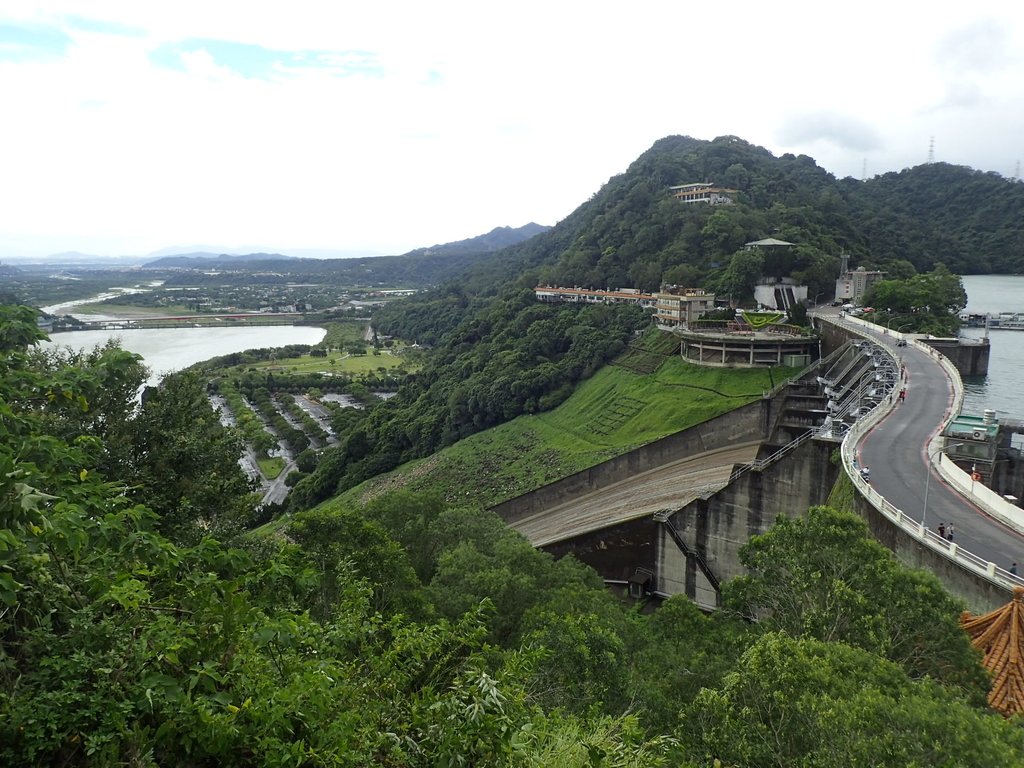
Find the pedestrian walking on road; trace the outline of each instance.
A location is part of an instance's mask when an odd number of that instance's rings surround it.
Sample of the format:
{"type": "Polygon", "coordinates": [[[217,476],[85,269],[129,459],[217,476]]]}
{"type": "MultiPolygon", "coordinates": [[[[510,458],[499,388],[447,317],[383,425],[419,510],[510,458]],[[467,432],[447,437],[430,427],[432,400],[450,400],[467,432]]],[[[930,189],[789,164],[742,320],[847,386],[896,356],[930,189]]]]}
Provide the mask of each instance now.
{"type": "Polygon", "coordinates": [[[945,523],[940,523],[938,527],[938,533],[941,538],[945,539],[946,535],[946,528],[945,523]]]}
{"type": "Polygon", "coordinates": [[[1017,563],[1013,562],[1010,567],[1009,569],[1009,573],[1016,576],[1017,574],[1017,563]]]}
{"type": "Polygon", "coordinates": [[[900,391],[899,396],[900,402],[901,402],[905,401],[907,389],[904,386],[900,391]]]}
{"type": "Polygon", "coordinates": [[[947,531],[947,541],[953,541],[954,535],[954,528],[953,524],[949,524],[947,531]]]}

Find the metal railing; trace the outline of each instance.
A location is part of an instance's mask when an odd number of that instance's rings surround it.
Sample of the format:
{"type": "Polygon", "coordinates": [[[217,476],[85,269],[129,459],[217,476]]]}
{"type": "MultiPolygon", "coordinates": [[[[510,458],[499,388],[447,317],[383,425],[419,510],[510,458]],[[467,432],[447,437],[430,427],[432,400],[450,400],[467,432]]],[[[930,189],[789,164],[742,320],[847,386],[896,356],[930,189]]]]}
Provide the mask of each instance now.
{"type": "MultiPolygon", "coordinates": [[[[894,524],[916,538],[922,545],[947,558],[960,567],[984,578],[1009,592],[1014,586],[1024,585],[1024,580],[997,565],[935,534],[880,495],[856,470],[855,450],[861,440],[893,407],[893,403],[886,401],[851,426],[841,445],[843,468],[859,492],[881,513],[894,524]]],[[[940,364],[953,383],[955,400],[940,429],[936,433],[936,441],[947,425],[959,413],[963,399],[963,388],[959,373],[948,358],[915,338],[909,338],[915,348],[924,351],[940,364]]],[[[945,477],[949,467],[942,467],[943,456],[939,460],[940,472],[945,477]]],[[[857,320],[846,318],[856,331],[857,320]]],[[[929,463],[935,457],[929,452],[929,463]]],[[[892,335],[903,339],[903,334],[892,335]]]]}
{"type": "Polygon", "coordinates": [[[656,513],[655,520],[663,524],[675,544],[685,557],[693,559],[716,593],[720,592],[720,581],[713,572],[705,559],[698,550],[689,547],[671,521],[670,514],[656,513]]]}

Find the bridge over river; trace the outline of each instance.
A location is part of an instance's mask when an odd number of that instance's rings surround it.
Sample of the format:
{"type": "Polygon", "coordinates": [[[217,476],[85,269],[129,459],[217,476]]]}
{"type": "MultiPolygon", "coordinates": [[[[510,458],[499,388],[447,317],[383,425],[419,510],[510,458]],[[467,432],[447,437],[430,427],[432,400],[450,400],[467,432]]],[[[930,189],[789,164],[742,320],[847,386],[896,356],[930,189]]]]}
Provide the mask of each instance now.
{"type": "Polygon", "coordinates": [[[86,330],[113,330],[200,327],[229,327],[242,326],[293,325],[304,318],[304,313],[264,313],[201,314],[140,316],[133,318],[99,318],[87,320],[78,318],[74,326],[64,325],[52,328],[51,332],[86,330]]]}

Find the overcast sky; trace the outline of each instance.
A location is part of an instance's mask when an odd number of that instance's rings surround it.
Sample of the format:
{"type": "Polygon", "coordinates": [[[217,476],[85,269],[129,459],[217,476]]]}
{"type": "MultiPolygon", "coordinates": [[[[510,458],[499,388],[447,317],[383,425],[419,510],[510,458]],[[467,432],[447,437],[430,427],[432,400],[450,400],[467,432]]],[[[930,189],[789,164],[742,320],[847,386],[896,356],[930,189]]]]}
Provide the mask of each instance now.
{"type": "Polygon", "coordinates": [[[618,2],[553,0],[501,3],[422,0],[417,2],[154,0],[7,0],[0,8],[0,258],[75,250],[98,254],[145,254],[167,246],[338,250],[387,254],[478,235],[500,225],[556,224],[664,135],[684,134],[707,140],[730,133],[779,153],[808,154],[837,176],[870,176],[927,162],[932,136],[935,159],[1014,176],[1024,151],[1024,4],[1014,2],[904,4],[899,2],[618,2]]]}

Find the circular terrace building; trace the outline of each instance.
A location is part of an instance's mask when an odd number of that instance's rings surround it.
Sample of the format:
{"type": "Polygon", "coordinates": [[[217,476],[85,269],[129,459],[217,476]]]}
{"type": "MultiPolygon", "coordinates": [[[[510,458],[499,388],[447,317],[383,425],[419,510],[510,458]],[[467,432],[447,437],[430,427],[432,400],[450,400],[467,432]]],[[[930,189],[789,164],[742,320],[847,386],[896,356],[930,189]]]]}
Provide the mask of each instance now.
{"type": "Polygon", "coordinates": [[[785,366],[803,368],[819,357],[819,337],[808,329],[780,322],[786,315],[776,312],[745,312],[741,310],[734,321],[698,320],[672,330],[681,340],[681,354],[684,359],[699,365],[733,367],[756,367],[785,366]]]}

